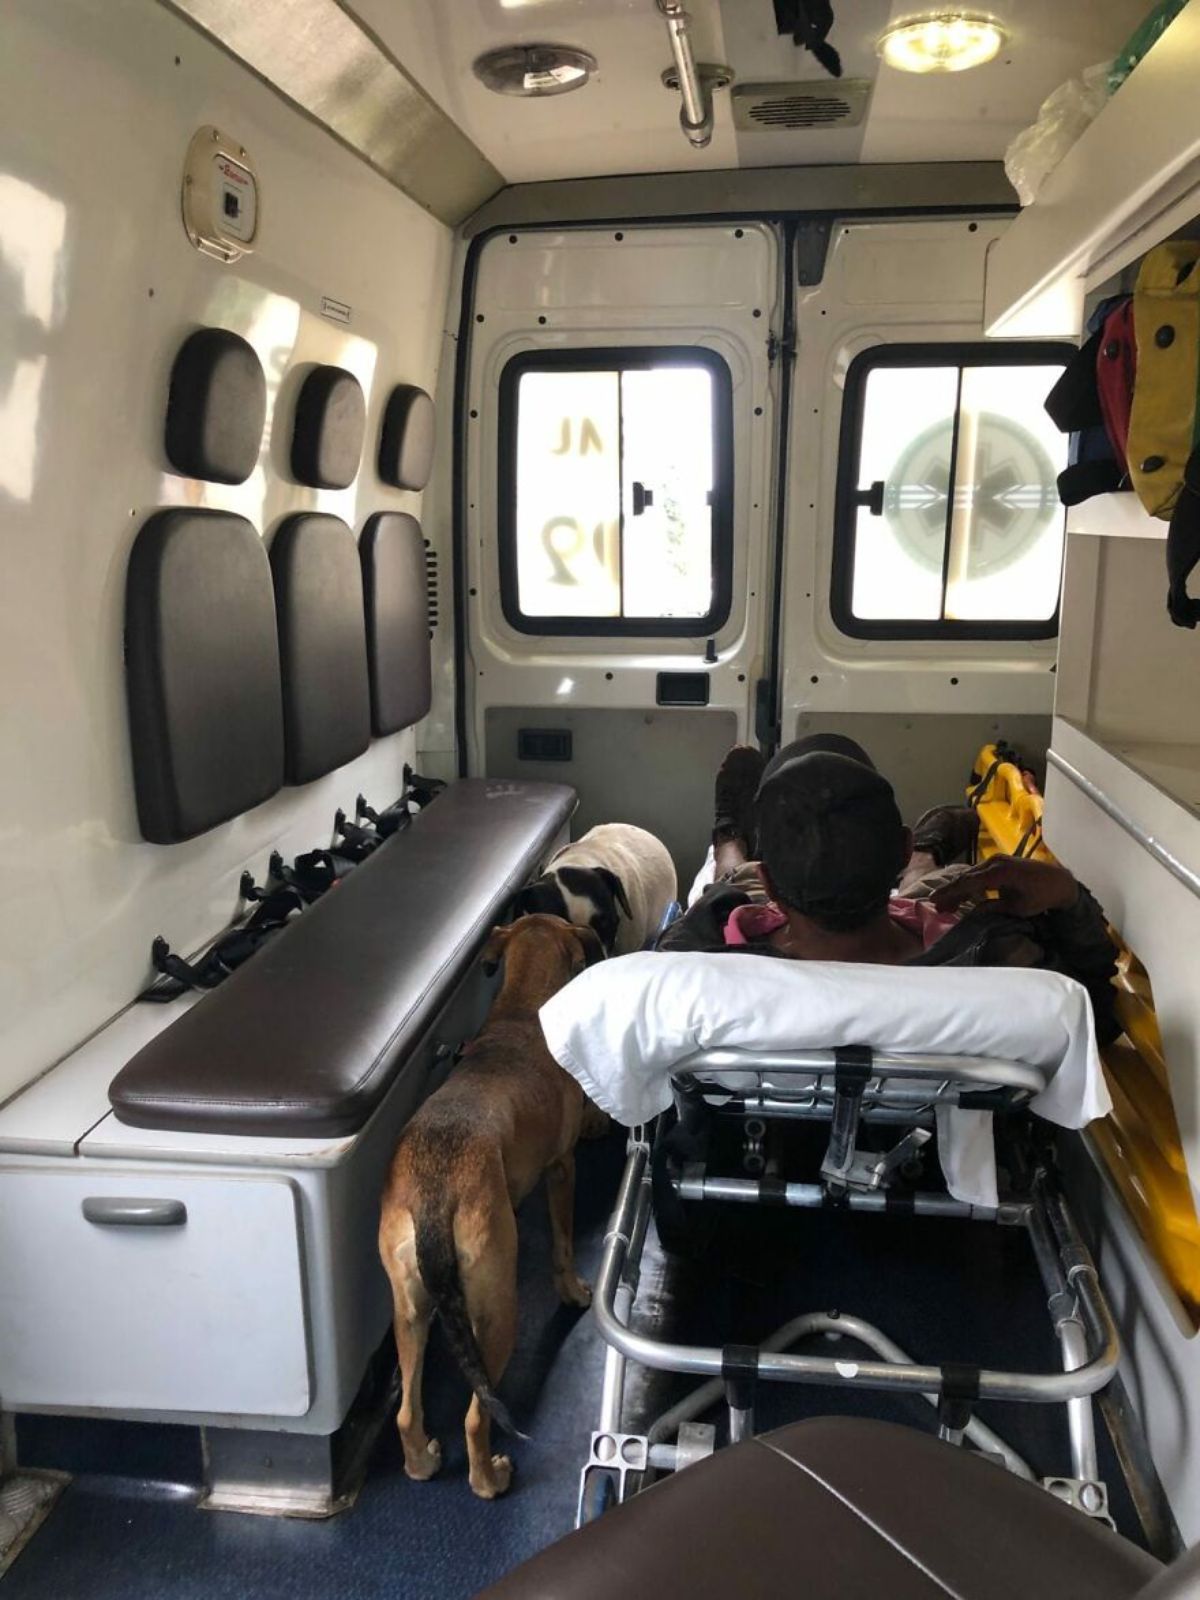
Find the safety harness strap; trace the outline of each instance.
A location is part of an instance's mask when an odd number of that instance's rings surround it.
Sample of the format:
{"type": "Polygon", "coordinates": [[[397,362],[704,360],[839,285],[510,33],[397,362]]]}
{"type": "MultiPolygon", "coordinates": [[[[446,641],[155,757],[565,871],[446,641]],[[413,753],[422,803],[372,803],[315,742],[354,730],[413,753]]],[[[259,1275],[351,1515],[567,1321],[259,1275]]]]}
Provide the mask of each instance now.
{"type": "Polygon", "coordinates": [[[960,1434],[970,1423],[973,1406],[979,1396],[980,1368],[964,1363],[945,1363],[940,1367],[941,1377],[938,1396],[938,1416],[940,1427],[960,1434]]]}
{"type": "Polygon", "coordinates": [[[722,1348],[722,1376],[725,1386],[727,1404],[734,1409],[745,1411],[753,1409],[759,1370],[760,1354],[758,1347],[741,1344],[729,1344],[722,1348]]]}

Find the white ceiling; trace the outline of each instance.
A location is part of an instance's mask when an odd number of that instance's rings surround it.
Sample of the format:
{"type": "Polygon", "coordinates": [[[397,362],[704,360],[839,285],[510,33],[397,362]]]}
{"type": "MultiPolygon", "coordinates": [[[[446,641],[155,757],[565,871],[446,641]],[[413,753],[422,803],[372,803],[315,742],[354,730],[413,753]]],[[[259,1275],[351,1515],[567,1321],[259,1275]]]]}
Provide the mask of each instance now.
{"type": "MultiPolygon", "coordinates": [[[[1011,137],[1032,121],[1042,100],[1065,78],[1114,54],[1145,13],[1148,0],[1000,0],[986,8],[1009,30],[1009,46],[989,65],[963,74],[916,77],[881,65],[874,44],[887,22],[929,9],[903,0],[833,0],[836,18],[831,40],[841,52],[846,76],[872,77],[876,84],[863,126],[798,132],[735,132],[727,95],[718,94],[715,136],[706,151],[693,151],[678,129],[678,97],[663,89],[659,76],[671,60],[663,23],[653,0],[347,0],[351,8],[509,182],[643,172],[824,163],[1000,159],[1011,137]],[[538,41],[581,46],[599,59],[598,76],[580,92],[541,101],[498,96],[482,88],[470,70],[475,56],[499,44],[538,41]]],[[[772,0],[690,0],[697,57],[731,64],[741,82],[825,79],[809,55],[775,33],[772,0]]]]}

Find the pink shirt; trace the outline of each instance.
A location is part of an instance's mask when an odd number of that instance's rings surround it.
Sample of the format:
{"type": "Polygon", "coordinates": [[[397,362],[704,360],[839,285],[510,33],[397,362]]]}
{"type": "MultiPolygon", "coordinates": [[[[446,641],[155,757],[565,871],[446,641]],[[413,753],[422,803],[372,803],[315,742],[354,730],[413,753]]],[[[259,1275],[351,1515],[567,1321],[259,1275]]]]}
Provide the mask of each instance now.
{"type": "MultiPolygon", "coordinates": [[[[923,948],[928,949],[956,924],[960,918],[953,912],[938,912],[930,901],[893,896],[888,903],[889,915],[898,925],[921,938],[923,948]]],[[[730,946],[745,946],[762,940],[786,924],[786,915],[774,904],[747,904],[735,908],[724,926],[725,943],[730,946]]]]}

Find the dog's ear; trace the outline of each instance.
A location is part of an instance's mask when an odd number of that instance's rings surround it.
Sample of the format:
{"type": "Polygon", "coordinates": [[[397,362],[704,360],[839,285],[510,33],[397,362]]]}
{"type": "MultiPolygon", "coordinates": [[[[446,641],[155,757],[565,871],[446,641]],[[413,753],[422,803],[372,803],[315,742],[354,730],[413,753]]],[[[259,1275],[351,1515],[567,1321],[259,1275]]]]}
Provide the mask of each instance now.
{"type": "Polygon", "coordinates": [[[498,971],[503,955],[504,950],[512,931],[511,925],[501,925],[493,928],[480,954],[481,968],[485,976],[491,977],[498,971]]]}
{"type": "Polygon", "coordinates": [[[575,926],[573,931],[582,953],[584,967],[589,967],[604,959],[607,953],[599,936],[591,927],[575,926]]]}
{"type": "Polygon", "coordinates": [[[535,889],[533,885],[527,885],[517,891],[510,904],[510,912],[513,920],[515,920],[534,911],[535,889]]]}
{"type": "Polygon", "coordinates": [[[601,867],[594,869],[596,874],[610,888],[617,903],[626,916],[631,919],[633,915],[623,884],[617,874],[610,869],[601,867]]]}

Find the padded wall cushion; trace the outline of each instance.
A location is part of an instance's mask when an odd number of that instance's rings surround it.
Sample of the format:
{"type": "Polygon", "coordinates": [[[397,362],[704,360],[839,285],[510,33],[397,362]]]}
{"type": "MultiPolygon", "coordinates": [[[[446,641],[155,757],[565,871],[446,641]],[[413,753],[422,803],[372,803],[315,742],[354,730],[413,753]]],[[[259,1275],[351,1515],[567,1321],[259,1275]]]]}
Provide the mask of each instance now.
{"type": "Polygon", "coordinates": [[[165,451],[172,466],[183,476],[236,485],[247,480],[258,459],[266,412],[266,380],[254,349],[242,338],[226,329],[206,328],[193,333],[180,348],[172,368],[165,429],[165,451]]]}
{"type": "Polygon", "coordinates": [[[284,758],[280,666],[270,568],[259,533],[243,517],[211,510],[172,509],[155,513],[139,531],[127,567],[125,631],[127,688],[139,822],[145,839],[168,844],[190,838],[262,802],[282,787],[284,758]]]}
{"type": "Polygon", "coordinates": [[[270,563],[274,584],[283,686],[286,782],[304,784],[350,761],[369,747],[370,716],[362,580],[356,543],[346,523],[330,515],[307,513],[285,518],[271,543],[270,563]]]}
{"type": "Polygon", "coordinates": [[[399,385],[393,390],[386,407],[382,426],[378,464],[379,475],[384,482],[403,489],[421,490],[426,486],[431,473],[435,434],[433,401],[423,389],[410,385],[399,385]]]}
{"type": "Polygon", "coordinates": [[[359,544],[362,561],[371,706],[372,732],[379,737],[413,725],[428,713],[431,702],[431,675],[425,549],[419,523],[405,513],[380,513],[368,518],[359,544]]]}
{"type": "Polygon", "coordinates": [[[297,399],[292,451],[292,474],[303,484],[319,488],[340,489],[349,486],[357,475],[363,446],[365,426],[365,401],[362,389],[352,374],[335,366],[317,366],[306,376],[297,399]]]}

